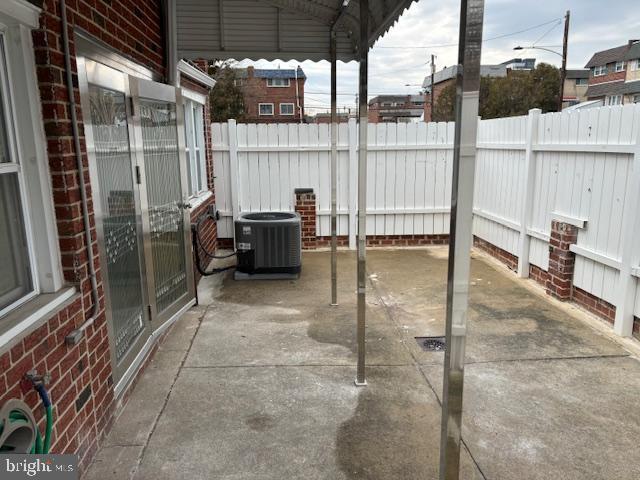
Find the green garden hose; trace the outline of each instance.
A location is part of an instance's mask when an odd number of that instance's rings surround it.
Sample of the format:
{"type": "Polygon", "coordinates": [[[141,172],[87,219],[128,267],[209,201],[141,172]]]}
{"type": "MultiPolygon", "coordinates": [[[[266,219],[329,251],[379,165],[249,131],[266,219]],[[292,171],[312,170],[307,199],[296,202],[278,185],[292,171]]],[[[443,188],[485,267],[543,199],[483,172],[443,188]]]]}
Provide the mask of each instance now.
{"type": "MultiPolygon", "coordinates": [[[[4,420],[0,419],[0,438],[5,428],[14,432],[18,429],[23,428],[27,428],[35,431],[35,439],[29,451],[33,454],[45,454],[49,453],[52,437],[54,415],[52,406],[45,388],[42,384],[35,386],[41,398],[45,408],[46,418],[45,434],[43,439],[31,411],[23,402],[15,401],[10,401],[8,414],[4,420]]],[[[0,443],[0,452],[11,452],[15,451],[15,445],[5,445],[0,443]]]]}

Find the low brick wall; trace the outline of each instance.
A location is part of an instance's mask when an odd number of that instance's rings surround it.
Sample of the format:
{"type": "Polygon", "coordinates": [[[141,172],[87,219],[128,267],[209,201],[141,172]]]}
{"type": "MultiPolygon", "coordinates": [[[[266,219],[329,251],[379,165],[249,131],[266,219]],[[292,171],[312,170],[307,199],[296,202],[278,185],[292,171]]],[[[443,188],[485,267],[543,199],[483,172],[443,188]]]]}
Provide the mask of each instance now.
{"type": "Polygon", "coordinates": [[[473,240],[473,245],[477,248],[487,253],[496,258],[506,265],[509,269],[513,270],[517,270],[518,258],[514,255],[474,235],[473,240]]]}
{"type": "Polygon", "coordinates": [[[545,287],[550,280],[549,273],[545,270],[535,265],[531,264],[530,266],[529,277],[541,285],[545,287]]]}
{"type": "Polygon", "coordinates": [[[590,312],[606,320],[613,325],[615,318],[616,307],[612,304],[589,293],[577,287],[573,287],[572,299],[590,312]]]}
{"type": "MultiPolygon", "coordinates": [[[[575,265],[575,255],[569,247],[577,242],[577,227],[566,223],[554,220],[551,225],[549,267],[547,271],[532,263],[529,267],[529,278],[543,286],[548,294],[562,300],[570,300],[612,324],[615,318],[615,306],[585,291],[573,286],[573,277],[575,265]]],[[[301,214],[302,222],[303,248],[307,250],[318,248],[329,248],[331,244],[331,236],[316,236],[317,215],[316,197],[311,189],[303,189],[296,193],[296,211],[301,214]]],[[[428,234],[426,235],[367,235],[367,247],[448,245],[449,234],[428,234]]],[[[507,251],[481,238],[473,236],[473,246],[487,253],[500,261],[514,272],[518,270],[518,257],[507,251]]],[[[217,241],[218,248],[233,248],[233,239],[220,237],[217,241]]],[[[349,246],[349,236],[339,234],[336,245],[343,248],[349,246]]],[[[633,329],[634,335],[640,339],[640,320],[636,316],[633,329]]]]}
{"type": "MultiPolygon", "coordinates": [[[[316,244],[317,248],[327,248],[331,247],[331,236],[320,236],[316,238],[316,244]]],[[[345,235],[338,235],[337,238],[337,246],[340,248],[349,247],[349,237],[345,235]]]]}

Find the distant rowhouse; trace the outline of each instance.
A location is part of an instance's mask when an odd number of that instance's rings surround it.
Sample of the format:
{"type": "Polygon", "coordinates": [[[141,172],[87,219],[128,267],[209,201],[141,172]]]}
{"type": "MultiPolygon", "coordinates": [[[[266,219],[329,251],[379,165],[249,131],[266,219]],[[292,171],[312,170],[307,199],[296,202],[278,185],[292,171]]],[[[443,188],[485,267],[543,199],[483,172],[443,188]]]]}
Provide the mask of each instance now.
{"type": "Polygon", "coordinates": [[[633,103],[640,103],[640,40],[629,40],[627,44],[598,52],[594,54],[585,66],[590,71],[586,96],[588,100],[602,100],[605,105],[617,105],[633,103]]]}
{"type": "Polygon", "coordinates": [[[566,73],[564,82],[563,103],[563,109],[583,102],[587,100],[587,96],[586,96],[590,71],[587,69],[569,69],[566,73]]]}
{"type": "Polygon", "coordinates": [[[408,123],[420,118],[423,114],[425,100],[423,95],[382,95],[375,97],[369,101],[369,122],[374,123],[386,122],[399,123],[408,123]]]}
{"type": "Polygon", "coordinates": [[[244,100],[244,118],[247,123],[281,123],[300,122],[304,117],[304,88],[306,76],[301,68],[293,69],[258,69],[251,66],[241,69],[235,69],[236,77],[236,85],[242,89],[244,100]]]}

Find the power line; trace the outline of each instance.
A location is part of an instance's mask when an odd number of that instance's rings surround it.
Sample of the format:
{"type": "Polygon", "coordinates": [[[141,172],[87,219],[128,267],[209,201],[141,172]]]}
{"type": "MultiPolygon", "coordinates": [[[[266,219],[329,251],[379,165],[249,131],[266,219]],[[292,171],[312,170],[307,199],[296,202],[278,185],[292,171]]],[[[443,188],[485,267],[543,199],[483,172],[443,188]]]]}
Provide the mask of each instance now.
{"type": "MultiPolygon", "coordinates": [[[[563,20],[557,18],[546,22],[530,27],[520,30],[488,38],[483,40],[483,43],[490,41],[499,39],[527,32],[550,24],[556,22],[563,20]]],[[[458,46],[458,43],[451,43],[447,44],[439,44],[420,46],[378,46],[374,48],[387,49],[428,49],[437,48],[454,47],[458,46]]]]}
{"type": "Polygon", "coordinates": [[[551,28],[544,32],[532,45],[534,46],[540,41],[553,30],[559,25],[563,22],[560,20],[558,20],[555,24],[551,26],[551,28]]]}

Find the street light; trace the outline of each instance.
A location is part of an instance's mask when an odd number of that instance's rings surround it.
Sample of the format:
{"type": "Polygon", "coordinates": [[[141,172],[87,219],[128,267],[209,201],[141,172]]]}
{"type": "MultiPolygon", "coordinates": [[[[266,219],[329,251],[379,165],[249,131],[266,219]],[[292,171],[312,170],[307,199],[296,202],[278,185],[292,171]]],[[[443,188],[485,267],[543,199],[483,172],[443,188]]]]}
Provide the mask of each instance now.
{"type": "Polygon", "coordinates": [[[563,48],[562,53],[543,47],[533,45],[526,47],[518,46],[514,47],[514,50],[518,50],[537,49],[546,51],[558,55],[562,58],[562,66],[560,72],[560,93],[558,101],[558,106],[557,110],[561,113],[562,109],[564,92],[564,84],[566,73],[566,67],[568,43],[569,26],[570,16],[570,11],[568,10],[565,16],[565,20],[563,42],[563,48]]]}
{"type": "Polygon", "coordinates": [[[517,46],[512,49],[515,50],[524,50],[535,49],[544,50],[548,52],[553,53],[563,58],[563,54],[559,52],[543,47],[535,46],[531,45],[533,46],[525,46],[527,47],[517,46]]]}

